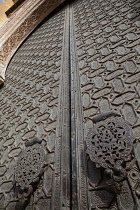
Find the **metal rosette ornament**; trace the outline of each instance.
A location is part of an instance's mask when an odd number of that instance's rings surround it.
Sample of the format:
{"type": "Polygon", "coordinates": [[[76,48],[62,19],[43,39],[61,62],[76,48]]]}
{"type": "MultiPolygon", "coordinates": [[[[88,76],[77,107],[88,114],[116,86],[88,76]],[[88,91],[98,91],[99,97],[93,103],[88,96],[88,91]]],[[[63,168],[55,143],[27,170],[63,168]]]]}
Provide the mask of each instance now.
{"type": "Polygon", "coordinates": [[[21,152],[20,156],[18,158],[17,164],[15,168],[15,177],[16,185],[19,186],[24,192],[24,190],[29,188],[29,186],[38,181],[38,179],[41,175],[43,173],[43,169],[45,160],[45,154],[44,150],[42,146],[38,144],[34,144],[34,145],[28,147],[27,146],[25,150],[21,152]]]}
{"type": "Polygon", "coordinates": [[[113,173],[117,175],[118,176],[122,174],[122,172],[124,177],[124,168],[121,166],[125,164],[125,162],[129,160],[132,152],[133,148],[134,137],[133,136],[131,127],[121,117],[110,117],[106,119],[102,118],[100,114],[100,119],[102,119],[102,120],[96,122],[93,126],[93,128],[89,129],[89,130],[86,141],[87,147],[87,153],[88,153],[91,160],[95,163],[97,167],[102,167],[106,169],[106,173],[110,174],[113,173]]]}

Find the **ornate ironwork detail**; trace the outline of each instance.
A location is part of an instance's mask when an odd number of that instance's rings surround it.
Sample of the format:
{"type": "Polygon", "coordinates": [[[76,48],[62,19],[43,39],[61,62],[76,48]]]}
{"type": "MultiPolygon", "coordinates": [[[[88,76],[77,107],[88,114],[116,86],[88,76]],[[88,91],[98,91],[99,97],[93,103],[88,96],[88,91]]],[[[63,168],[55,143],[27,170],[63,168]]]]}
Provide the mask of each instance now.
{"type": "MultiPolygon", "coordinates": [[[[130,126],[120,117],[111,117],[101,121],[100,121],[94,124],[94,127],[90,129],[87,138],[87,152],[89,155],[92,161],[99,165],[100,167],[107,168],[113,168],[117,165],[121,166],[123,162],[128,160],[128,157],[132,151],[132,144],[134,140],[134,138],[132,134],[132,130],[130,126]]],[[[115,170],[117,174],[117,171],[119,168],[115,170]]]]}
{"type": "Polygon", "coordinates": [[[29,196],[33,193],[33,185],[34,183],[38,183],[41,175],[43,174],[45,165],[45,151],[40,143],[42,142],[42,140],[38,138],[33,138],[35,139],[30,140],[25,143],[26,146],[25,150],[20,153],[15,170],[14,177],[15,179],[13,185],[14,183],[14,190],[15,196],[19,198],[19,203],[16,205],[24,206],[26,201],[27,201],[29,196]]]}
{"type": "Polygon", "coordinates": [[[42,169],[44,165],[44,155],[45,157],[44,151],[41,145],[36,144],[31,147],[27,147],[20,155],[17,165],[15,169],[15,179],[18,185],[22,187],[23,188],[26,186],[28,186],[33,183],[37,181],[36,180],[42,173],[42,169]]]}

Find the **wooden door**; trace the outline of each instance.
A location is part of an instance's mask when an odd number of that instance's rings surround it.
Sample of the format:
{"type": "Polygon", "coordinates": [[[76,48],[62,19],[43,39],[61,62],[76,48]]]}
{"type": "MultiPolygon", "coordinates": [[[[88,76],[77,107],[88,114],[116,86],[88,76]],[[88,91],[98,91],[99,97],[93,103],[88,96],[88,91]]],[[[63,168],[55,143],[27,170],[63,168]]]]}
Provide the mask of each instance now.
{"type": "MultiPolygon", "coordinates": [[[[62,209],[62,205],[69,209],[70,185],[70,168],[70,151],[69,147],[70,143],[69,126],[69,81],[66,65],[67,67],[68,60],[64,51],[67,46],[64,46],[64,34],[66,30],[66,20],[67,16],[65,8],[59,8],[59,11],[57,11],[45,20],[27,39],[17,51],[9,65],[6,74],[6,81],[0,92],[0,99],[1,103],[0,114],[1,112],[0,127],[1,132],[0,139],[1,148],[0,169],[1,182],[0,191],[0,209],[7,209],[11,210],[16,209],[43,209],[62,209]],[[47,167],[40,180],[38,187],[30,197],[23,205],[18,203],[18,198],[14,196],[12,184],[14,172],[14,168],[22,151],[26,148],[25,143],[35,137],[43,139],[43,146],[46,153],[46,160],[47,167]]],[[[25,171],[27,162],[25,160],[25,171]]],[[[27,157],[28,161],[31,157],[27,157]]]]}
{"type": "MultiPolygon", "coordinates": [[[[74,89],[71,92],[71,105],[74,109],[74,120],[75,141],[72,141],[72,151],[74,151],[72,165],[72,171],[74,175],[72,178],[72,191],[73,209],[117,209],[121,210],[128,209],[139,209],[139,176],[139,101],[139,49],[138,45],[139,41],[139,1],[121,1],[111,0],[107,1],[101,0],[98,1],[94,0],[83,1],[85,0],[73,1],[70,7],[70,36],[71,72],[73,80],[71,80],[71,87],[74,89]],[[127,177],[122,183],[121,189],[118,193],[114,193],[110,187],[105,184],[103,168],[97,168],[95,164],[86,153],[87,149],[85,143],[88,136],[88,129],[93,128],[93,124],[92,119],[99,115],[103,116],[107,113],[112,112],[119,114],[129,125],[132,129],[135,141],[133,141],[134,153],[131,158],[127,163],[127,177]]],[[[104,117],[102,121],[104,124],[104,117]]]]}
{"type": "Polygon", "coordinates": [[[139,141],[139,101],[139,56],[140,52],[139,41],[139,29],[140,25],[139,16],[139,2],[132,0],[127,1],[123,0],[119,1],[111,0],[76,0],[65,4],[44,21],[27,39],[18,50],[12,59],[7,70],[6,81],[0,92],[0,101],[1,105],[0,112],[0,128],[1,132],[0,139],[1,156],[0,163],[0,209],[12,210],[17,208],[36,209],[66,209],[71,209],[75,210],[90,209],[122,210],[127,209],[131,210],[140,208],[139,163],[139,150],[140,146],[139,141]],[[130,160],[126,161],[127,173],[126,179],[122,180],[120,189],[116,192],[112,185],[107,185],[104,176],[104,168],[98,168],[87,153],[87,149],[86,140],[88,135],[89,129],[93,127],[92,119],[97,116],[113,112],[117,113],[123,120],[127,121],[133,132],[133,152],[130,160]],[[19,204],[18,198],[13,195],[13,182],[14,168],[20,155],[26,148],[25,142],[36,137],[42,140],[42,146],[46,154],[46,166],[32,192],[23,207],[19,204]]]}

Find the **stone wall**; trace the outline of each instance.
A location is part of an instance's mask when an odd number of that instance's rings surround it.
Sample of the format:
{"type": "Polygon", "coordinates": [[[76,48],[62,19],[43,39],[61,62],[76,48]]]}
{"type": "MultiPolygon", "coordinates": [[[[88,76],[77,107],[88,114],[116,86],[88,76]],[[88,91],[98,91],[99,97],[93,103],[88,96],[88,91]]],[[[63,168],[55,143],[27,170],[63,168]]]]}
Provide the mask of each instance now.
{"type": "Polygon", "coordinates": [[[0,25],[2,25],[7,19],[7,17],[5,13],[14,3],[14,1],[10,0],[4,0],[4,1],[0,3],[0,25]]]}

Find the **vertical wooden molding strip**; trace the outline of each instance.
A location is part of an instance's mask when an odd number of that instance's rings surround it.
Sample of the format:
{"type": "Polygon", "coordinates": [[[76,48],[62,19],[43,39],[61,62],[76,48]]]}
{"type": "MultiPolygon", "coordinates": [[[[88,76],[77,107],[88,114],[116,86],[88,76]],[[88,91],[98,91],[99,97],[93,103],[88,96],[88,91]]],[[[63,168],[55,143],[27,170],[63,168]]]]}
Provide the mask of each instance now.
{"type": "Polygon", "coordinates": [[[8,64],[13,55],[19,46],[25,39],[35,28],[39,23],[65,0],[26,0],[21,7],[13,12],[9,18],[2,26],[0,29],[0,84],[4,83],[5,77],[5,72],[8,64]]]}

